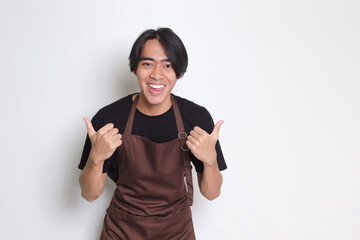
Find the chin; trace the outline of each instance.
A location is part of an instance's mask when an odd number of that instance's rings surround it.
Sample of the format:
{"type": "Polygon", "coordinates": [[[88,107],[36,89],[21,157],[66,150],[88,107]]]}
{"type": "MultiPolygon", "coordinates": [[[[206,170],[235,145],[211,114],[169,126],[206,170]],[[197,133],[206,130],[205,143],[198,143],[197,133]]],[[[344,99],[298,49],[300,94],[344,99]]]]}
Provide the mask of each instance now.
{"type": "Polygon", "coordinates": [[[152,105],[156,105],[160,104],[164,102],[165,98],[164,96],[151,96],[147,98],[148,102],[152,105]]]}
{"type": "Polygon", "coordinates": [[[153,93],[148,91],[143,91],[142,93],[144,98],[145,98],[147,103],[151,105],[157,105],[166,104],[168,96],[170,96],[171,93],[167,91],[163,91],[162,93],[156,94],[153,93]]]}

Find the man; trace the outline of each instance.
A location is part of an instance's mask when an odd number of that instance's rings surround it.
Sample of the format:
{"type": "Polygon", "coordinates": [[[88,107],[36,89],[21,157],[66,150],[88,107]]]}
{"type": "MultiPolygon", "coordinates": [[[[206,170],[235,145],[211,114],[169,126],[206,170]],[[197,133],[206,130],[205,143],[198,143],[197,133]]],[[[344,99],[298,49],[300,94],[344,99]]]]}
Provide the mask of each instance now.
{"type": "Polygon", "coordinates": [[[161,28],[157,30],[148,30],[141,34],[134,44],[129,57],[131,70],[137,77],[141,93],[129,95],[101,109],[91,121],[85,119],[88,135],[79,167],[82,171],[79,179],[83,197],[89,201],[93,201],[102,194],[107,174],[118,186],[105,216],[101,239],[195,239],[190,208],[193,194],[190,160],[196,168],[200,190],[207,199],[212,200],[219,196],[222,183],[221,170],[227,169],[218,140],[219,130],[223,121],[218,122],[215,126],[210,115],[206,109],[190,101],[171,94],[173,87],[186,71],[188,60],[186,50],[180,38],[169,28],[161,28]]]}

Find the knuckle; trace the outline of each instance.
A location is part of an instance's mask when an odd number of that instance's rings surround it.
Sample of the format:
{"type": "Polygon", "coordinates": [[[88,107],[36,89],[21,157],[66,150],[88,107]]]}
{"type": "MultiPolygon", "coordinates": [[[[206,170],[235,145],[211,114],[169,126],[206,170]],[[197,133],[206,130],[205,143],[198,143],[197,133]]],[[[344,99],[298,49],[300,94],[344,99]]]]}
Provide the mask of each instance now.
{"type": "Polygon", "coordinates": [[[100,129],[97,133],[97,135],[102,136],[103,136],[104,132],[101,130],[100,129]]]}

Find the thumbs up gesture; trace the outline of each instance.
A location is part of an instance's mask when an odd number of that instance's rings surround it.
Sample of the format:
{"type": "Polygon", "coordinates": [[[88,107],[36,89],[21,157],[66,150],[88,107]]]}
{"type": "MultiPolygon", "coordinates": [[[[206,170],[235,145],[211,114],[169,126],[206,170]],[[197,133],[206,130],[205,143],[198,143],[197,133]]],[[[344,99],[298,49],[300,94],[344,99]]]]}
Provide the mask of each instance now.
{"type": "Polygon", "coordinates": [[[117,133],[120,131],[111,123],[107,124],[101,128],[96,132],[93,127],[91,121],[86,118],[84,118],[86,125],[89,137],[92,145],[89,158],[96,163],[102,162],[111,157],[111,156],[115,151],[122,143],[121,134],[117,133]]]}
{"type": "Polygon", "coordinates": [[[224,122],[225,121],[220,121],[215,124],[215,125],[213,130],[211,134],[209,134],[205,131],[199,127],[195,126],[193,130],[191,130],[187,140],[186,143],[189,148],[196,158],[203,162],[204,164],[211,165],[216,161],[217,161],[216,157],[216,153],[215,146],[219,136],[220,127],[224,122]]]}

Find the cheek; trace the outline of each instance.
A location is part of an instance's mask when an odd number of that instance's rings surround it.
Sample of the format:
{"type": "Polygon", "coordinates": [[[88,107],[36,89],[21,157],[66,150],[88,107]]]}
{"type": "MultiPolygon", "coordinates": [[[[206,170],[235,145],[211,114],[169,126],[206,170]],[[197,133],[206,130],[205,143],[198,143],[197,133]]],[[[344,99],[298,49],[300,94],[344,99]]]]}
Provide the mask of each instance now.
{"type": "Polygon", "coordinates": [[[174,72],[170,72],[166,74],[167,79],[172,83],[175,83],[177,79],[176,74],[174,72]]]}
{"type": "Polygon", "coordinates": [[[142,71],[138,71],[136,74],[137,78],[139,82],[143,81],[146,77],[146,74],[142,71]]]}
{"type": "Polygon", "coordinates": [[[171,79],[171,81],[174,85],[177,81],[177,78],[175,74],[174,74],[171,79]]]}

